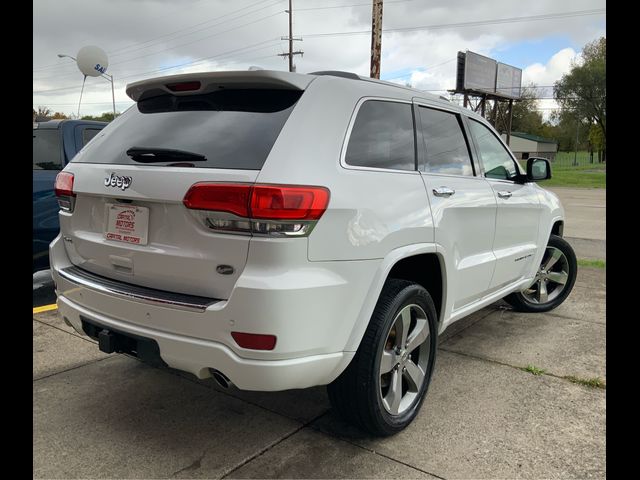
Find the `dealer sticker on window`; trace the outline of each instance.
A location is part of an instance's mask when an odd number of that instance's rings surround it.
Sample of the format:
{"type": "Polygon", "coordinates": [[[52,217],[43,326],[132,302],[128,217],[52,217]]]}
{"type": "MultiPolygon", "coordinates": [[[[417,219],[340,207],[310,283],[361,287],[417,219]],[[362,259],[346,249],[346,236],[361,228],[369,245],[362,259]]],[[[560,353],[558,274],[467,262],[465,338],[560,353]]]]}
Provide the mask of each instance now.
{"type": "Polygon", "coordinates": [[[146,207],[142,207],[131,205],[123,205],[107,204],[107,221],[104,235],[107,240],[111,240],[141,245],[147,245],[149,209],[146,207]]]}

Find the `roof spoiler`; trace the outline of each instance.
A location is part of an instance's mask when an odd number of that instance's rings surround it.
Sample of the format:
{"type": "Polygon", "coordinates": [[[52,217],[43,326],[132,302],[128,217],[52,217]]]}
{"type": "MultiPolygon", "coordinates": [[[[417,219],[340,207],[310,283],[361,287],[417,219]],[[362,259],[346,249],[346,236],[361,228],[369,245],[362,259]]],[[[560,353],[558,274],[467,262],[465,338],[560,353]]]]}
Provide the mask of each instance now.
{"type": "Polygon", "coordinates": [[[253,71],[231,71],[192,73],[153,78],[132,83],[126,86],[126,93],[132,100],[137,101],[156,96],[169,94],[174,95],[188,95],[208,93],[223,88],[280,89],[304,90],[314,80],[314,76],[286,72],[267,70],[255,70],[253,71]]]}

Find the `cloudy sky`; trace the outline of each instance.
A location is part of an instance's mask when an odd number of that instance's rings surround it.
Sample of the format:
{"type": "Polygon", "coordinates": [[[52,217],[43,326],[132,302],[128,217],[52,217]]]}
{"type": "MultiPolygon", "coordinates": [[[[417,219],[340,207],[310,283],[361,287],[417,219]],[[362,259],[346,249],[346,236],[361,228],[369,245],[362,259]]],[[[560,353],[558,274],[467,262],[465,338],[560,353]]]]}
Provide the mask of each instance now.
{"type": "MultiPolygon", "coordinates": [[[[287,58],[276,55],[288,50],[287,42],[280,39],[288,33],[287,0],[34,0],[33,41],[33,105],[67,113],[76,112],[83,77],[72,60],[57,57],[58,52],[74,56],[83,45],[97,45],[109,54],[108,72],[115,77],[116,109],[122,111],[132,104],[124,90],[129,82],[170,74],[214,70],[243,70],[251,66],[287,71],[287,58]]],[[[569,70],[572,61],[579,61],[580,51],[584,44],[606,34],[605,0],[538,0],[534,1],[494,0],[384,0],[381,78],[437,93],[444,93],[455,86],[456,55],[458,51],[470,50],[523,69],[523,84],[551,85],[569,70]]],[[[345,70],[369,76],[371,0],[293,0],[294,20],[294,37],[301,37],[294,47],[304,51],[304,57],[295,56],[297,71],[302,73],[320,70],[345,70]]],[[[111,110],[111,87],[107,80],[88,77],[82,102],[81,115],[96,114],[111,110]]],[[[550,101],[541,101],[538,106],[546,112],[555,105],[550,101]]]]}

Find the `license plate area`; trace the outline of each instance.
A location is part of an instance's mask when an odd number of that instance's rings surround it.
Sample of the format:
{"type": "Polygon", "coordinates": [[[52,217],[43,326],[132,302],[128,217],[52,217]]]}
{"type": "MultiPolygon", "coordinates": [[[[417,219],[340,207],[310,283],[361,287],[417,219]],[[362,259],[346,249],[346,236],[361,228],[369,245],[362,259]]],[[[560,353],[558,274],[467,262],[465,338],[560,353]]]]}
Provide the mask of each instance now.
{"type": "Polygon", "coordinates": [[[128,204],[124,205],[118,204],[107,203],[105,216],[106,220],[104,231],[104,238],[109,240],[139,245],[147,245],[148,241],[149,208],[128,204]]]}

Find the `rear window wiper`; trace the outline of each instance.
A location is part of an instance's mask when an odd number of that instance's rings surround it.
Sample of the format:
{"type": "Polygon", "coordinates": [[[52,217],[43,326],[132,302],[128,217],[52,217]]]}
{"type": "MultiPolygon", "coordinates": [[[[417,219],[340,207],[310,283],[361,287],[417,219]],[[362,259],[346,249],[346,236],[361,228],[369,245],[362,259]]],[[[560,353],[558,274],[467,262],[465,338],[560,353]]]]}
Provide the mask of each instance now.
{"type": "Polygon", "coordinates": [[[193,162],[196,161],[206,161],[207,159],[204,155],[192,152],[181,150],[161,148],[139,147],[131,147],[125,153],[135,161],[142,163],[149,163],[173,161],[180,160],[193,162]]]}

